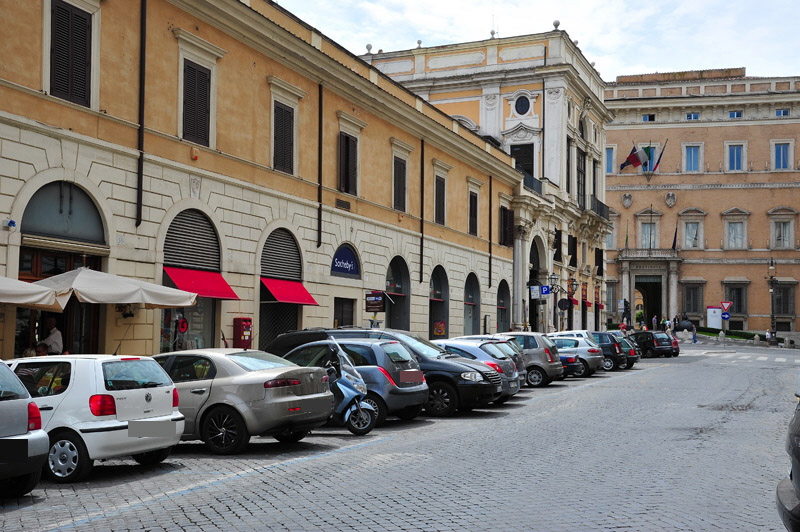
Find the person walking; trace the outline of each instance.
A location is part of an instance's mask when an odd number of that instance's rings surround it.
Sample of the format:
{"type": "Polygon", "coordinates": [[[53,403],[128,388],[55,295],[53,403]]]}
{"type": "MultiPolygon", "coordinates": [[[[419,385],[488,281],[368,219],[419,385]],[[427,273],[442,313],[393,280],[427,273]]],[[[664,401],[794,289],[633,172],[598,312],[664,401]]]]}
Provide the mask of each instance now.
{"type": "Polygon", "coordinates": [[[771,342],[770,343],[771,337],[771,329],[767,329],[765,333],[765,339],[767,347],[769,347],[771,342]]]}
{"type": "Polygon", "coordinates": [[[696,327],[693,323],[692,326],[692,343],[694,344],[698,343],[696,333],[696,327]]]}
{"type": "Polygon", "coordinates": [[[658,322],[657,315],[654,314],[652,318],[652,330],[655,331],[657,330],[658,322]]]}

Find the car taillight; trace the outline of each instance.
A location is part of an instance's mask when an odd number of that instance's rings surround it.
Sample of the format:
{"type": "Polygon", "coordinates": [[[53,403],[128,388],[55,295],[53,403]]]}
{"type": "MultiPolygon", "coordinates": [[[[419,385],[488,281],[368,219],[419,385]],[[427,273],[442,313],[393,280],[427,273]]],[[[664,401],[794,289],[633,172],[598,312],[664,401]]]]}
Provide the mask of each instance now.
{"type": "Polygon", "coordinates": [[[92,395],[89,399],[89,404],[91,413],[96,416],[101,416],[116,415],[116,407],[114,397],[110,395],[92,395]]]}
{"type": "Polygon", "coordinates": [[[630,349],[629,352],[630,356],[635,356],[635,351],[634,349],[630,349]]]}
{"type": "Polygon", "coordinates": [[[622,352],[621,348],[619,344],[615,343],[614,345],[616,350],[616,353],[621,354],[622,352]]]}
{"type": "Polygon", "coordinates": [[[600,350],[595,348],[590,348],[586,351],[589,353],[594,354],[599,354],[600,352],[600,350]]]}
{"type": "Polygon", "coordinates": [[[493,362],[485,361],[484,362],[484,363],[499,373],[504,373],[503,369],[502,368],[499,364],[493,362]]]}
{"type": "Polygon", "coordinates": [[[328,383],[329,379],[328,375],[326,374],[327,375],[323,375],[321,379],[321,382],[326,383],[328,383]]]}
{"type": "Polygon", "coordinates": [[[28,429],[29,431],[41,429],[42,427],[42,423],[41,414],[39,409],[35,402],[29,402],[28,405],[28,429]]]}
{"type": "Polygon", "coordinates": [[[381,367],[378,367],[379,371],[384,375],[392,386],[397,386],[395,381],[394,380],[385,368],[381,367]]]}
{"type": "Polygon", "coordinates": [[[547,354],[549,363],[550,362],[554,362],[554,358],[553,355],[549,349],[550,348],[545,348],[545,353],[547,354]]]}
{"type": "Polygon", "coordinates": [[[566,359],[567,363],[575,363],[576,361],[575,357],[567,357],[566,359]]]}
{"type": "Polygon", "coordinates": [[[173,395],[172,393],[173,398],[172,407],[175,408],[179,406],[179,394],[177,388],[173,388],[173,395]]]}
{"type": "Polygon", "coordinates": [[[298,379],[281,378],[272,380],[264,382],[264,388],[275,388],[292,386],[301,384],[301,381],[298,379]]]}

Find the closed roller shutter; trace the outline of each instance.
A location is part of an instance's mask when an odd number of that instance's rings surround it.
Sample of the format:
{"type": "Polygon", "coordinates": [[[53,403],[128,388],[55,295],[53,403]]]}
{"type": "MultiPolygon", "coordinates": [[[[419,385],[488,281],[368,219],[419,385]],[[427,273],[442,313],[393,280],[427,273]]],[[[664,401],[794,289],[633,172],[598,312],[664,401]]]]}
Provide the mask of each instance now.
{"type": "Polygon", "coordinates": [[[300,252],[296,241],[292,233],[285,229],[277,229],[270,234],[262,251],[261,264],[261,276],[297,281],[302,281],[302,265],[300,252]]]}
{"type": "Polygon", "coordinates": [[[220,248],[217,234],[211,222],[201,211],[194,209],[189,209],[180,213],[171,223],[166,236],[164,254],[164,265],[178,267],[221,272],[220,248]]]}

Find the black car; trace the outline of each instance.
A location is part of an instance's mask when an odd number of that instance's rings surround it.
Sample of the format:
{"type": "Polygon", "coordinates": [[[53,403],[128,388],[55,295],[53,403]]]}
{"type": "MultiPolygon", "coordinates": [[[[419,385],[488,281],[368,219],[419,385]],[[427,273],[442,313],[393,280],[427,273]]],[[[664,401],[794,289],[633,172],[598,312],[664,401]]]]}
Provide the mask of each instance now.
{"type": "Polygon", "coordinates": [[[266,351],[282,356],[292,349],[305,343],[333,338],[372,338],[396,340],[406,346],[416,358],[428,384],[429,396],[425,409],[428,414],[434,416],[450,416],[458,410],[466,411],[487,405],[501,397],[502,387],[500,375],[494,370],[482,363],[455,356],[425,339],[407,331],[387,329],[347,327],[331,329],[308,329],[283,333],[266,345],[266,351]]]}
{"type": "Polygon", "coordinates": [[[591,333],[594,340],[601,348],[603,352],[604,358],[603,366],[606,371],[614,370],[627,367],[629,361],[627,355],[623,351],[620,343],[614,335],[608,332],[602,331],[594,331],[591,333]]]}
{"type": "Polygon", "coordinates": [[[644,357],[648,358],[664,356],[669,358],[673,356],[674,352],[671,336],[664,332],[658,331],[641,331],[630,334],[628,338],[633,340],[638,345],[642,352],[644,357]]]}
{"type": "Polygon", "coordinates": [[[788,476],[779,482],[776,491],[776,503],[779,514],[787,530],[794,532],[800,532],[800,404],[798,404],[793,417],[789,425],[785,448],[791,459],[791,468],[788,476]]]}
{"type": "Polygon", "coordinates": [[[617,336],[616,338],[619,342],[627,358],[627,369],[631,369],[635,363],[639,361],[642,355],[642,351],[634,341],[624,337],[617,336]]]}

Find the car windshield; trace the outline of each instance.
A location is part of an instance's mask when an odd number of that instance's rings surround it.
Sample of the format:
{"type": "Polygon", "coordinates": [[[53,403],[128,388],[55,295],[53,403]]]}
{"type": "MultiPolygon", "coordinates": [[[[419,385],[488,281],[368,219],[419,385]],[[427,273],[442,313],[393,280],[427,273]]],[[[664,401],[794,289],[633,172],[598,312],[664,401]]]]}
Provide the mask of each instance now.
{"type": "Polygon", "coordinates": [[[654,333],[654,338],[663,339],[668,339],[670,338],[667,334],[662,332],[663,333],[654,333]]]}
{"type": "Polygon", "coordinates": [[[578,339],[562,338],[555,338],[554,341],[556,345],[560,348],[573,348],[577,347],[578,343],[578,339]]]}
{"type": "Polygon", "coordinates": [[[393,335],[398,340],[404,343],[420,355],[430,359],[449,357],[451,355],[441,348],[441,347],[419,337],[414,335],[403,333],[393,333],[393,335]]]}
{"type": "Polygon", "coordinates": [[[583,340],[591,347],[599,347],[599,344],[597,343],[592,339],[588,338],[584,338],[583,340]]]}
{"type": "Polygon", "coordinates": [[[29,396],[25,388],[20,381],[7,367],[0,370],[0,401],[29,397],[29,396]]]}
{"type": "Polygon", "coordinates": [[[403,345],[398,342],[390,342],[382,345],[384,351],[392,362],[399,363],[409,362],[413,360],[408,350],[403,345]]]}
{"type": "Polygon", "coordinates": [[[169,376],[156,361],[148,358],[140,359],[122,359],[103,363],[102,368],[106,390],[112,391],[117,390],[126,390],[169,386],[173,384],[169,376]]]}
{"type": "Polygon", "coordinates": [[[542,341],[546,348],[547,347],[551,347],[549,348],[555,347],[555,342],[554,344],[553,340],[546,336],[541,336],[542,341]]]}
{"type": "Polygon", "coordinates": [[[488,342],[481,345],[481,349],[485,352],[492,356],[493,358],[501,360],[505,360],[509,358],[498,346],[496,342],[488,342]]]}
{"type": "Polygon", "coordinates": [[[269,353],[261,351],[244,351],[242,352],[229,354],[228,358],[246,371],[256,371],[296,365],[292,362],[269,353]]]}

